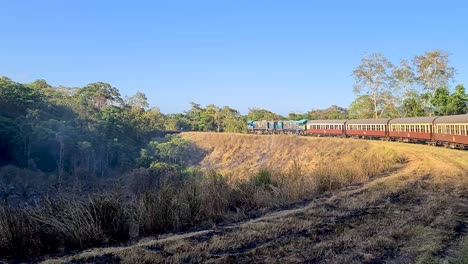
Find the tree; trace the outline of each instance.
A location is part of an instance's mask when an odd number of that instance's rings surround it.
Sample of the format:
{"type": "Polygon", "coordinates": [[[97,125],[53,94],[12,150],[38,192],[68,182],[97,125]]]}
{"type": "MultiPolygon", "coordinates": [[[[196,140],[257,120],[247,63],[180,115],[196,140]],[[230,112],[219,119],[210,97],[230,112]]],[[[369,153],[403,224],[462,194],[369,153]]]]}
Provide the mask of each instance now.
{"type": "Polygon", "coordinates": [[[424,94],[420,95],[416,92],[414,92],[408,96],[403,102],[402,106],[404,110],[402,111],[404,112],[406,117],[418,117],[425,116],[424,105],[424,101],[428,98],[428,94],[424,94]]]}
{"type": "Polygon", "coordinates": [[[279,115],[265,109],[255,108],[250,108],[247,117],[250,120],[284,120],[285,118],[279,115]]]}
{"type": "Polygon", "coordinates": [[[467,114],[468,112],[468,96],[465,89],[463,85],[460,84],[455,87],[455,90],[451,97],[451,104],[453,107],[453,114],[467,114]]]}
{"type": "Polygon", "coordinates": [[[333,105],[328,108],[324,109],[316,109],[309,112],[308,113],[309,119],[313,120],[334,119],[346,119],[348,114],[346,109],[338,106],[337,105],[333,105]]]}
{"type": "Polygon", "coordinates": [[[467,113],[467,109],[468,97],[463,86],[464,85],[457,85],[454,92],[451,95],[448,88],[444,88],[444,87],[436,89],[434,95],[431,99],[431,103],[434,108],[434,113],[437,115],[448,115],[463,114],[467,113]]]}
{"type": "Polygon", "coordinates": [[[242,119],[240,114],[239,111],[238,111],[227,106],[224,106],[222,110],[221,109],[222,121],[223,131],[227,132],[236,133],[242,132],[245,130],[246,126],[245,127],[246,120],[242,119]]]}
{"type": "Polygon", "coordinates": [[[433,50],[435,51],[425,52],[423,55],[415,56],[413,60],[413,63],[416,69],[416,79],[418,82],[431,97],[424,101],[424,108],[428,107],[431,108],[430,106],[431,98],[435,95],[437,88],[442,87],[448,87],[449,80],[452,80],[455,74],[455,69],[449,66],[449,53],[439,50],[433,50]]]}
{"type": "Polygon", "coordinates": [[[356,98],[350,105],[348,109],[349,118],[354,119],[364,119],[373,118],[375,113],[374,112],[374,106],[372,100],[369,95],[361,95],[356,98]]]}
{"type": "Polygon", "coordinates": [[[414,71],[410,65],[407,60],[401,60],[400,65],[396,66],[392,69],[391,81],[393,104],[395,112],[397,113],[399,117],[405,117],[408,115],[407,108],[404,107],[404,102],[416,93],[416,89],[414,87],[416,80],[415,76],[414,71]]]}
{"type": "Polygon", "coordinates": [[[133,110],[142,111],[140,110],[145,110],[149,106],[146,95],[145,94],[141,92],[137,92],[136,94],[132,96],[127,99],[127,103],[131,108],[133,110]]]}
{"type": "Polygon", "coordinates": [[[206,107],[202,113],[201,118],[201,119],[203,130],[208,131],[213,131],[220,132],[222,127],[222,118],[221,109],[217,106],[213,104],[211,104],[206,107]]]}
{"type": "Polygon", "coordinates": [[[379,53],[373,53],[372,55],[367,55],[361,60],[361,64],[352,72],[355,79],[354,92],[358,95],[362,93],[368,94],[372,100],[374,113],[374,118],[378,118],[382,116],[383,113],[386,109],[390,100],[391,94],[389,89],[390,87],[390,72],[392,65],[389,60],[379,53]]]}
{"type": "Polygon", "coordinates": [[[92,83],[87,85],[78,91],[78,95],[80,96],[88,102],[94,107],[98,109],[98,110],[102,110],[105,106],[112,105],[117,105],[119,106],[123,104],[123,100],[121,99],[120,94],[117,88],[111,86],[110,84],[102,82],[98,82],[96,83],[92,83]]]}
{"type": "Polygon", "coordinates": [[[309,119],[309,117],[308,113],[298,113],[290,112],[287,119],[290,120],[296,120],[309,119]]]}

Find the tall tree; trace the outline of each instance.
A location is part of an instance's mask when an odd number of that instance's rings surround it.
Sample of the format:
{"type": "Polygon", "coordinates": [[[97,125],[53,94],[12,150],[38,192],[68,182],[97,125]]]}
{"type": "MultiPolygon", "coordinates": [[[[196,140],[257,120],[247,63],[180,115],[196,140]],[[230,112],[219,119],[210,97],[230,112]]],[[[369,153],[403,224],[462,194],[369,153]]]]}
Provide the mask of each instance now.
{"type": "Polygon", "coordinates": [[[382,116],[383,112],[385,111],[389,104],[391,96],[390,87],[390,71],[393,66],[389,60],[380,53],[372,53],[374,54],[367,55],[361,60],[361,64],[352,72],[355,79],[354,90],[357,95],[364,93],[369,95],[373,103],[374,118],[378,118],[382,116]]]}
{"type": "Polygon", "coordinates": [[[463,85],[457,85],[454,92],[450,94],[449,89],[444,87],[440,88],[437,88],[435,92],[433,97],[431,98],[431,102],[434,108],[434,113],[437,115],[445,115],[466,114],[467,112],[468,96],[463,85]]]}
{"type": "Polygon", "coordinates": [[[447,52],[439,50],[435,50],[433,51],[425,52],[423,55],[415,56],[413,60],[413,63],[416,69],[416,80],[421,84],[425,91],[430,95],[428,99],[424,101],[424,108],[428,107],[430,112],[432,112],[430,104],[431,98],[435,95],[437,88],[442,87],[448,87],[449,82],[452,80],[455,74],[455,69],[449,66],[449,55],[447,52]]]}
{"type": "Polygon", "coordinates": [[[374,116],[374,107],[373,102],[369,95],[361,95],[356,98],[350,105],[348,109],[349,118],[354,119],[364,119],[373,118],[374,116]]]}
{"type": "Polygon", "coordinates": [[[136,94],[128,98],[127,99],[127,103],[132,109],[137,110],[145,110],[149,106],[146,95],[145,94],[141,92],[137,92],[136,94]]]}
{"type": "Polygon", "coordinates": [[[280,115],[274,113],[265,109],[255,108],[250,108],[247,117],[250,120],[281,120],[286,119],[280,115]]]}
{"type": "Polygon", "coordinates": [[[243,119],[238,111],[227,106],[226,106],[221,110],[223,131],[227,132],[236,133],[243,132],[245,129],[245,121],[247,121],[243,119]]]}
{"type": "Polygon", "coordinates": [[[335,105],[333,105],[325,109],[315,109],[308,112],[309,119],[313,120],[334,119],[346,119],[348,114],[347,110],[345,108],[335,105]]]}
{"type": "Polygon", "coordinates": [[[89,84],[78,91],[78,95],[87,100],[91,105],[101,111],[105,106],[112,105],[122,105],[123,101],[117,88],[111,86],[110,84],[102,82],[93,83],[89,84]]]}
{"type": "Polygon", "coordinates": [[[404,107],[404,102],[413,95],[417,93],[414,85],[416,81],[414,71],[410,64],[405,60],[401,60],[400,65],[393,67],[391,76],[391,80],[393,104],[395,112],[397,113],[399,117],[405,117],[408,115],[407,108],[404,107]]]}

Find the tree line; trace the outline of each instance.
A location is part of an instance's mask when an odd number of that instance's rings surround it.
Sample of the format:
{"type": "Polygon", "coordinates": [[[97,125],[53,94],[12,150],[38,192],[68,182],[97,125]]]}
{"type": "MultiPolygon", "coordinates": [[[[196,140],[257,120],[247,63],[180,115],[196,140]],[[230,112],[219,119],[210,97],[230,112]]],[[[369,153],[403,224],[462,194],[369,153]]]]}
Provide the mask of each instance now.
{"type": "Polygon", "coordinates": [[[350,118],[372,118],[395,117],[413,117],[435,115],[445,115],[464,114],[468,112],[468,98],[464,86],[459,84],[452,90],[450,86],[457,71],[449,63],[449,53],[439,50],[435,50],[414,56],[411,62],[404,59],[395,65],[381,53],[366,54],[362,59],[360,64],[353,70],[352,74],[355,80],[354,91],[357,96],[356,100],[348,107],[350,118]]]}
{"type": "Polygon", "coordinates": [[[55,178],[50,182],[65,182],[72,178],[81,180],[99,177],[118,176],[139,167],[150,167],[155,162],[159,161],[177,164],[182,166],[191,163],[186,156],[195,153],[189,151],[193,147],[182,139],[175,136],[164,136],[167,130],[186,131],[211,131],[242,132],[245,128],[245,119],[238,111],[227,106],[221,107],[210,105],[204,107],[192,102],[190,110],[176,114],[164,114],[156,107],[150,108],[145,94],[139,92],[129,97],[122,97],[118,89],[105,82],[91,83],[83,87],[75,88],[59,86],[54,88],[44,80],[37,80],[31,83],[24,84],[16,82],[6,77],[0,77],[0,192],[4,201],[14,187],[18,190],[18,182],[24,182],[23,194],[32,185],[30,180],[26,185],[25,177],[40,179],[38,172],[55,178]]]}
{"type": "Polygon", "coordinates": [[[305,113],[290,113],[284,116],[265,109],[253,108],[245,115],[228,106],[221,107],[213,104],[205,106],[192,102],[188,111],[172,114],[164,114],[156,107],[150,107],[146,95],[140,92],[128,97],[122,97],[118,89],[106,82],[95,82],[79,88],[59,86],[55,87],[42,80],[24,84],[16,82],[6,77],[0,77],[0,167],[8,165],[54,174],[59,178],[71,175],[82,178],[115,175],[143,166],[149,166],[151,157],[161,160],[179,160],[174,153],[163,153],[176,149],[184,149],[183,142],[162,137],[161,131],[190,131],[245,132],[247,120],[275,120],[376,118],[463,114],[468,112],[468,97],[463,85],[451,86],[456,71],[449,63],[449,53],[435,50],[414,57],[411,62],[402,59],[397,66],[380,53],[366,54],[352,73],[355,79],[354,90],[357,96],[348,108],[333,105],[325,109],[313,109],[305,113]]]}

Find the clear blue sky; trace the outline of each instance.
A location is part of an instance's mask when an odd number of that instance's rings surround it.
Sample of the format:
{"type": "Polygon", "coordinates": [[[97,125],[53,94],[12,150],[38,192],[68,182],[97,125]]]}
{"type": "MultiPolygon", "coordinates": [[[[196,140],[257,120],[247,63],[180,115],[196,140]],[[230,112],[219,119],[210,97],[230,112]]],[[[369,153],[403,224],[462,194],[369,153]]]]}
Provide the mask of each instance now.
{"type": "Polygon", "coordinates": [[[457,69],[456,82],[468,86],[468,4],[463,1],[327,1],[221,0],[113,1],[84,0],[76,1],[58,0],[38,1],[4,0],[0,6],[0,74],[19,82],[30,82],[41,77],[53,85],[81,87],[91,82],[105,81],[118,88],[123,95],[131,95],[138,91],[145,92],[152,106],[159,106],[164,113],[178,112],[189,108],[189,101],[205,104],[228,105],[246,114],[249,107],[265,108],[283,114],[293,111],[305,111],[315,108],[324,108],[334,104],[347,107],[353,100],[351,72],[359,63],[365,52],[381,52],[395,63],[434,49],[441,49],[451,53],[451,65],[457,69]]]}

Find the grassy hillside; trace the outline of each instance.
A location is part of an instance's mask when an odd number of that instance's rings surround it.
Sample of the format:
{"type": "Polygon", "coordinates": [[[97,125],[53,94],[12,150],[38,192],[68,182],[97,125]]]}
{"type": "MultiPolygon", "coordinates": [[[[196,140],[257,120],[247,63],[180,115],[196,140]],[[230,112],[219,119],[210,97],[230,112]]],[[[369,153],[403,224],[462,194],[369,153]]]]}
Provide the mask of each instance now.
{"type": "Polygon", "coordinates": [[[290,136],[263,136],[207,133],[188,133],[184,135],[209,152],[200,165],[205,169],[217,169],[229,174],[232,183],[248,179],[262,168],[272,168],[272,191],[282,193],[281,199],[295,200],[284,193],[302,193],[294,198],[309,196],[308,200],[286,209],[268,212],[246,221],[186,233],[162,235],[158,237],[145,239],[132,245],[122,247],[93,249],[71,256],[45,261],[50,263],[73,262],[157,263],[162,262],[174,263],[189,262],[227,263],[267,262],[368,263],[467,263],[468,245],[465,240],[468,223],[468,152],[420,145],[388,142],[325,138],[310,138],[290,136]]]}
{"type": "Polygon", "coordinates": [[[373,142],[336,138],[319,138],[301,137],[290,135],[281,135],[271,136],[236,134],[202,133],[183,133],[184,137],[194,142],[200,147],[207,150],[208,154],[201,163],[202,168],[212,169],[229,174],[236,178],[242,178],[263,168],[278,172],[284,172],[299,168],[304,173],[312,173],[318,169],[323,169],[327,167],[339,169],[344,167],[355,170],[362,170],[362,173],[369,171],[370,175],[380,168],[373,166],[391,167],[394,163],[404,159],[404,155],[384,144],[373,142]],[[375,157],[377,163],[372,162],[375,157]]]}

